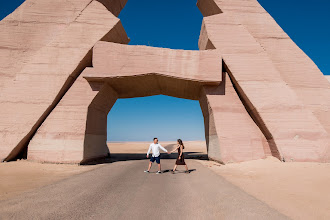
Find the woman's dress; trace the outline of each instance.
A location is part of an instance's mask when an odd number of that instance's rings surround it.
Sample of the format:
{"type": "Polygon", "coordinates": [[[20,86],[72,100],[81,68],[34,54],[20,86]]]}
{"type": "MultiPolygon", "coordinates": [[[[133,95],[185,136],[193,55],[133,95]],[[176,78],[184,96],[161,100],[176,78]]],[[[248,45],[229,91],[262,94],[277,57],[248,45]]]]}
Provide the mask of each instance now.
{"type": "Polygon", "coordinates": [[[178,157],[176,161],[176,165],[186,165],[185,161],[184,160],[184,156],[183,152],[180,159],[179,159],[181,151],[181,147],[179,147],[178,150],[178,157]]]}

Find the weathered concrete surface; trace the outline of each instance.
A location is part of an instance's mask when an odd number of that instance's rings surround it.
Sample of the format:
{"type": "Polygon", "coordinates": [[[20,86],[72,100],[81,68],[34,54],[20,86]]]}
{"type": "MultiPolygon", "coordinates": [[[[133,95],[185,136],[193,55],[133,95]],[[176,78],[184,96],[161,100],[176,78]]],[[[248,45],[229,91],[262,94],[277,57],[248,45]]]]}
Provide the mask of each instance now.
{"type": "Polygon", "coordinates": [[[82,163],[95,158],[107,156],[109,152],[106,144],[107,115],[117,98],[157,95],[161,94],[192,99],[199,99],[201,87],[205,85],[219,85],[222,79],[221,73],[222,69],[221,56],[213,51],[191,51],[175,50],[142,46],[130,46],[104,42],[98,42],[93,50],[93,68],[86,68],[50,114],[35,134],[29,145],[28,160],[68,163],[82,163]]]}
{"type": "MultiPolygon", "coordinates": [[[[1,79],[0,90],[0,159],[12,159],[24,148],[35,131],[83,69],[87,66],[91,66],[91,49],[97,41],[102,40],[124,43],[129,41],[120,22],[104,5],[97,1],[84,0],[66,1],[54,1],[28,0],[13,13],[0,22],[0,75],[1,79]]],[[[123,5],[125,1],[111,1],[117,12],[123,5]]]]}
{"type": "Polygon", "coordinates": [[[35,160],[57,162],[80,162],[109,154],[105,147],[106,131],[106,115],[117,98],[124,98],[163,94],[183,98],[200,100],[205,118],[206,136],[209,146],[210,157],[225,162],[231,162],[262,158],[270,154],[286,161],[330,161],[330,141],[329,137],[330,121],[330,84],[314,64],[291,40],[261,6],[254,0],[240,0],[236,1],[224,0],[199,0],[197,4],[205,17],[202,26],[199,44],[201,51],[174,50],[141,46],[125,46],[97,41],[109,41],[119,43],[128,43],[128,38],[119,20],[116,16],[125,5],[126,0],[92,0],[54,1],[28,0],[15,12],[0,22],[0,141],[0,159],[12,160],[24,150],[35,133],[36,134],[30,144],[28,159],[35,160]],[[86,68],[92,65],[92,49],[94,45],[93,68],[86,68]],[[227,83],[222,82],[222,76],[226,79],[227,83]],[[222,73],[222,64],[226,73],[222,73]]]}
{"type": "Polygon", "coordinates": [[[113,105],[117,99],[117,93],[107,84],[95,84],[91,85],[84,79],[80,76],[62,99],[54,110],[50,114],[34,136],[29,144],[28,159],[36,161],[49,162],[72,163],[79,163],[83,161],[106,156],[110,153],[106,144],[107,138],[107,115],[113,105]]]}
{"type": "Polygon", "coordinates": [[[283,80],[295,93],[304,106],[310,109],[329,134],[330,131],[330,85],[325,79],[322,73],[311,59],[298,47],[259,3],[257,0],[240,0],[236,1],[224,0],[214,0],[223,13],[230,14],[241,24],[242,24],[264,50],[283,80]]]}
{"type": "MultiPolygon", "coordinates": [[[[69,1],[27,0],[11,14],[9,15],[0,22],[0,80],[0,94],[7,81],[13,80],[16,75],[33,57],[41,48],[58,39],[64,32],[68,32],[68,27],[76,27],[76,33],[72,32],[73,36],[70,36],[72,42],[77,41],[82,36],[92,39],[86,31],[91,30],[91,25],[87,25],[86,9],[91,10],[90,4],[94,5],[94,12],[100,12],[99,17],[89,15],[91,24],[96,21],[95,25],[100,26],[102,22],[97,20],[101,18],[107,19],[105,11],[99,6],[99,10],[95,5],[97,4],[92,0],[73,0],[69,1]],[[85,19],[78,18],[84,14],[85,19]],[[84,22],[87,29],[84,30],[84,22]],[[83,28],[79,29],[78,24],[83,28]]],[[[126,0],[98,0],[103,4],[108,5],[107,8],[117,16],[126,3],[126,0]]],[[[100,32],[100,27],[93,27],[100,32]]],[[[120,36],[118,32],[117,41],[120,36]]],[[[66,44],[62,47],[68,47],[66,44]]],[[[114,19],[112,16],[110,20],[114,19]]],[[[111,30],[111,28],[106,31],[111,30]]]]}
{"type": "Polygon", "coordinates": [[[33,160],[65,163],[70,162],[79,163],[95,158],[105,156],[109,153],[104,146],[106,141],[106,116],[117,98],[124,98],[164,94],[184,98],[200,100],[201,107],[204,115],[207,144],[209,157],[223,163],[244,161],[263,158],[269,155],[280,157],[275,146],[269,145],[265,137],[248,113],[235,90],[227,73],[222,73],[221,56],[213,51],[191,51],[175,50],[142,46],[129,46],[103,42],[98,42],[93,50],[93,68],[86,68],[71,88],[39,129],[30,143],[28,159],[33,160]],[[95,102],[97,91],[101,91],[97,96],[99,105],[96,112],[92,114],[90,103],[95,102]],[[102,92],[102,86],[107,88],[102,92]]]}
{"type": "Polygon", "coordinates": [[[328,81],[330,82],[330,75],[326,75],[328,76],[325,76],[328,81]]]}
{"type": "MultiPolygon", "coordinates": [[[[261,201],[249,195],[199,163],[193,160],[187,160],[188,167],[196,170],[189,174],[179,173],[173,175],[169,172],[157,175],[155,173],[156,168],[152,167],[152,173],[148,174],[142,173],[147,164],[146,160],[135,160],[110,163],[96,169],[67,179],[30,192],[6,201],[0,201],[0,216],[5,219],[151,219],[155,213],[162,219],[219,219],[234,220],[241,219],[262,220],[266,219],[273,220],[288,219],[288,218],[261,201]]],[[[170,170],[174,164],[174,160],[162,160],[163,169],[170,170]]]]}
{"type": "MultiPolygon", "coordinates": [[[[204,86],[201,92],[200,103],[204,118],[205,129],[206,135],[205,135],[208,148],[208,156],[212,159],[224,163],[245,161],[263,158],[272,154],[271,150],[264,135],[263,134],[250,116],[239,98],[227,73],[223,73],[223,79],[221,84],[217,87],[204,86]]],[[[278,156],[276,149],[273,155],[278,156]]]]}
{"type": "MultiPolygon", "coordinates": [[[[226,65],[226,69],[230,75],[235,85],[240,96],[244,101],[249,112],[265,135],[268,140],[272,140],[277,148],[282,158],[287,160],[304,161],[329,161],[329,136],[324,125],[328,119],[321,120],[307,104],[302,101],[297,94],[295,88],[285,81],[280,71],[271,59],[263,47],[248,30],[243,24],[234,10],[227,10],[222,13],[214,15],[208,17],[204,17],[199,44],[200,49],[216,49],[220,51],[226,65]]],[[[243,7],[251,1],[242,1],[242,11],[254,10],[251,6],[243,7]]],[[[240,2],[226,1],[221,1],[230,3],[240,5],[240,2]]],[[[322,102],[329,102],[329,98],[324,98],[322,102]]],[[[324,77],[322,76],[322,83],[324,82],[324,77]]],[[[277,33],[275,28],[273,33],[277,33]]],[[[318,106],[322,106],[321,102],[318,106]]]]}
{"type": "Polygon", "coordinates": [[[222,69],[221,56],[218,52],[212,51],[202,51],[176,50],[143,46],[130,46],[104,42],[98,42],[93,50],[93,68],[86,68],[82,74],[83,77],[90,81],[106,81],[117,91],[120,98],[125,98],[138,97],[162,94],[176,97],[199,100],[201,85],[219,85],[221,81],[221,75],[222,69]]]}
{"type": "MultiPolygon", "coordinates": [[[[131,46],[106,42],[99,42],[94,46],[93,53],[93,67],[91,77],[93,77],[93,73],[97,73],[97,77],[109,77],[134,76],[144,74],[152,74],[165,75],[171,77],[187,80],[197,81],[210,84],[217,85],[221,82],[222,62],[221,55],[216,51],[211,51],[174,50],[172,49],[133,45],[129,45],[131,46]]],[[[83,76],[87,76],[86,72],[83,76]]]]}

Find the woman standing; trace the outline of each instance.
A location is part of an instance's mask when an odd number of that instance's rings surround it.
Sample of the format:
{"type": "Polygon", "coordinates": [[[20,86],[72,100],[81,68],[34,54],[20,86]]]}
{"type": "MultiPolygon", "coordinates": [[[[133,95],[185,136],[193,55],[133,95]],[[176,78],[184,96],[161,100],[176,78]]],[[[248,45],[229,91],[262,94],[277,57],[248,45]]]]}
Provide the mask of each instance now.
{"type": "Polygon", "coordinates": [[[175,172],[178,165],[184,165],[186,169],[185,173],[189,173],[188,167],[187,166],[184,160],[184,155],[183,153],[184,145],[181,139],[178,139],[177,142],[177,148],[170,152],[171,153],[172,153],[177,150],[178,150],[178,157],[176,161],[175,165],[172,171],[173,174],[175,172]]]}

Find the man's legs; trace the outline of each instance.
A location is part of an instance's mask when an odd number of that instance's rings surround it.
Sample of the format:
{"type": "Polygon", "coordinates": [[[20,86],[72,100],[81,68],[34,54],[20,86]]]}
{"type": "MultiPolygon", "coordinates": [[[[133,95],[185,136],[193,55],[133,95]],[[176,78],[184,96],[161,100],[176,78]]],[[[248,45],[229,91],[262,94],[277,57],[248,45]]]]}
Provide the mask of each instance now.
{"type": "Polygon", "coordinates": [[[158,165],[158,171],[161,172],[161,165],[160,160],[160,156],[159,156],[155,158],[158,165]]]}
{"type": "Polygon", "coordinates": [[[156,158],[152,157],[151,156],[148,168],[148,170],[144,172],[149,172],[152,166],[152,163],[156,160],[154,159],[156,158]]]}
{"type": "Polygon", "coordinates": [[[149,172],[152,166],[152,162],[150,161],[149,163],[148,170],[149,172]]]}

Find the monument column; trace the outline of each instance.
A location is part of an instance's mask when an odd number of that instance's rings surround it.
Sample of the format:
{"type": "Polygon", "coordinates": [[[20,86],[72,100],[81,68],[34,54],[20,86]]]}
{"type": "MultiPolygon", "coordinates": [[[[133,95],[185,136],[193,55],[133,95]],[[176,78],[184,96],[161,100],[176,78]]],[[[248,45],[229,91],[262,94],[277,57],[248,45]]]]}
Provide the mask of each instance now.
{"type": "Polygon", "coordinates": [[[248,113],[237,94],[227,73],[223,73],[222,83],[218,86],[205,86],[202,88],[200,102],[201,108],[204,116],[205,132],[209,158],[223,163],[244,161],[263,158],[267,156],[271,155],[270,149],[266,139],[263,134],[248,113]]]}
{"type": "Polygon", "coordinates": [[[90,83],[82,77],[79,77],[70,89],[38,130],[28,146],[28,159],[31,160],[66,163],[79,163],[83,161],[99,157],[107,156],[109,151],[106,145],[106,135],[107,115],[113,105],[117,99],[117,93],[106,83],[101,82],[97,83],[90,83]]]}

